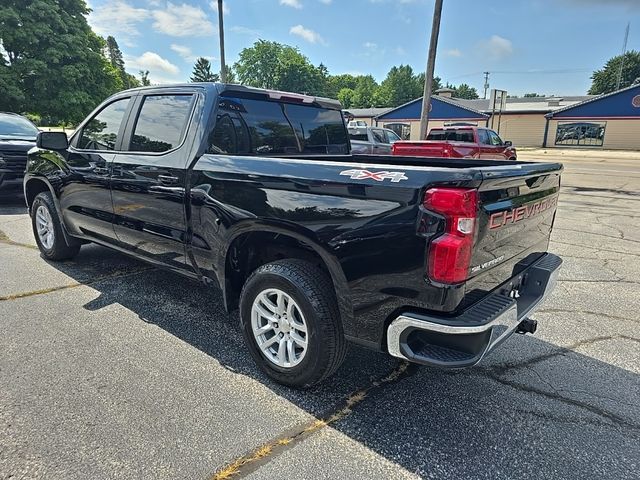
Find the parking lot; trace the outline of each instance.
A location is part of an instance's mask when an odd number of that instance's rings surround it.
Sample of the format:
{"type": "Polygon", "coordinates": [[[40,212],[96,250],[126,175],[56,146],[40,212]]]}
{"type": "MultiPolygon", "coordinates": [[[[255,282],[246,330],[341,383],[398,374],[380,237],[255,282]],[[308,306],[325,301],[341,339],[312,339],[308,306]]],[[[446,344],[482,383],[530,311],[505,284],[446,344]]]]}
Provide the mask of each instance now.
{"type": "Polygon", "coordinates": [[[516,335],[472,370],[450,371],[408,365],[390,357],[353,347],[339,372],[319,387],[304,391],[292,390],[271,382],[255,367],[244,347],[236,317],[225,314],[217,291],[94,245],[85,246],[75,260],[56,264],[44,262],[35,246],[22,196],[5,192],[0,203],[0,478],[308,478],[505,478],[637,478],[640,467],[640,154],[605,155],[531,151],[521,153],[520,159],[562,160],[566,167],[551,248],[565,260],[555,292],[534,317],[540,324],[535,336],[516,335]]]}

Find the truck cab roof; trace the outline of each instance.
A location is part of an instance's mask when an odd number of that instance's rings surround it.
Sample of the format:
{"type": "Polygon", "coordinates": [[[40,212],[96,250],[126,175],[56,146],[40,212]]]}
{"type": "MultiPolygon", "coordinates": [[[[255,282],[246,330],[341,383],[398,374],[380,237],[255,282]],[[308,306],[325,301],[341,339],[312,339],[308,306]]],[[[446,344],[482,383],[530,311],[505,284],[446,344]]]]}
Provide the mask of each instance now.
{"type": "Polygon", "coordinates": [[[182,83],[137,87],[119,93],[146,92],[157,90],[178,89],[188,89],[199,88],[220,95],[231,93],[256,97],[293,103],[300,103],[319,106],[325,108],[339,110],[343,109],[339,101],[323,97],[313,96],[302,94],[252,87],[237,84],[208,82],[194,82],[192,83],[182,83]]]}

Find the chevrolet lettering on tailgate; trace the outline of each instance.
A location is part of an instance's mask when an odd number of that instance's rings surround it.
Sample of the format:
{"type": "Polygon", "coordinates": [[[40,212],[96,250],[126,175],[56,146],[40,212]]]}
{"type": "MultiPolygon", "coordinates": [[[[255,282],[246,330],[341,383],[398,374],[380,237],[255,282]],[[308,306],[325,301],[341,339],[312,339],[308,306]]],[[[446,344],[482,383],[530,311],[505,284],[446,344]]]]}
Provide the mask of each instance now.
{"type": "Polygon", "coordinates": [[[499,228],[509,223],[516,223],[523,220],[537,215],[556,206],[558,197],[556,194],[556,196],[544,199],[532,204],[505,211],[495,213],[491,215],[489,225],[491,229],[499,228]]]}

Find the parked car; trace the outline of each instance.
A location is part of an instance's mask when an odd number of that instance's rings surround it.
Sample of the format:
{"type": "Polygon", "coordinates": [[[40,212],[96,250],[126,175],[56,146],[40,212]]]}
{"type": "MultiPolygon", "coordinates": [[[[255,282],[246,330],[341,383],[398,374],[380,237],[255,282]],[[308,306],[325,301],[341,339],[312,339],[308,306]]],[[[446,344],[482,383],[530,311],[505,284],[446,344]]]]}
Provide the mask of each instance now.
{"type": "Polygon", "coordinates": [[[516,149],[510,141],[503,141],[496,132],[487,128],[471,126],[451,126],[431,129],[425,141],[404,141],[395,143],[392,151],[394,155],[454,158],[466,158],[508,160],[517,160],[516,149]]]}
{"type": "Polygon", "coordinates": [[[359,120],[350,120],[347,125],[349,129],[354,128],[366,127],[368,126],[366,122],[367,121],[359,120]]]}
{"type": "Polygon", "coordinates": [[[75,257],[84,242],[94,242],[219,288],[227,311],[238,309],[245,342],[256,363],[274,380],[290,386],[307,387],[329,377],[343,361],[348,341],[421,364],[457,368],[474,365],[514,332],[533,332],[536,324],[528,317],[553,288],[561,260],[547,251],[560,186],[561,164],[480,160],[448,160],[349,154],[350,144],[338,101],[232,85],[188,84],[169,87],[145,87],[121,92],[109,98],[82,122],[68,143],[63,133],[41,132],[30,155],[23,186],[37,244],[44,258],[55,262],[75,257]]]}
{"type": "Polygon", "coordinates": [[[5,188],[13,185],[19,187],[22,183],[27,160],[27,152],[35,146],[36,138],[39,131],[37,127],[26,118],[17,114],[4,112],[0,112],[0,188],[5,188]]]}
{"type": "Polygon", "coordinates": [[[364,154],[387,155],[391,153],[392,144],[400,140],[400,137],[392,130],[374,127],[360,127],[352,128],[348,128],[352,154],[364,154]]]}

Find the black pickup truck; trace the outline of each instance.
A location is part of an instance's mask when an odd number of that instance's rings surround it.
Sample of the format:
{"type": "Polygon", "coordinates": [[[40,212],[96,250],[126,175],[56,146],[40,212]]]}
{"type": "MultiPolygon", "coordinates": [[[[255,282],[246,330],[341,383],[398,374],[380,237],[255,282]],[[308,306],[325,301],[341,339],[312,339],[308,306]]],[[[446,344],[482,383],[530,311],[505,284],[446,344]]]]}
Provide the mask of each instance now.
{"type": "Polygon", "coordinates": [[[546,163],[351,155],[349,138],[338,101],[222,84],[190,84],[127,90],[107,99],[80,126],[68,142],[64,134],[40,133],[28,161],[24,190],[39,248],[47,260],[71,259],[85,242],[95,242],[221,288],[226,310],[240,309],[241,326],[248,349],[261,368],[276,381],[293,386],[310,386],[330,376],[342,362],[349,341],[418,363],[444,367],[471,367],[514,332],[534,332],[536,323],[528,317],[553,288],[561,260],[547,251],[560,185],[561,164],[546,163]]]}

